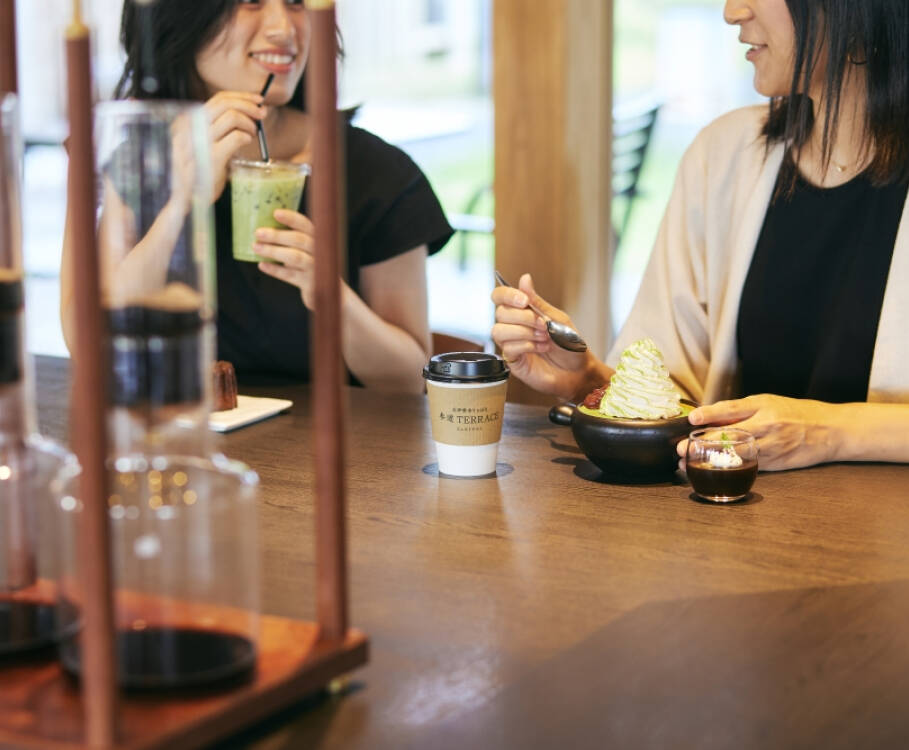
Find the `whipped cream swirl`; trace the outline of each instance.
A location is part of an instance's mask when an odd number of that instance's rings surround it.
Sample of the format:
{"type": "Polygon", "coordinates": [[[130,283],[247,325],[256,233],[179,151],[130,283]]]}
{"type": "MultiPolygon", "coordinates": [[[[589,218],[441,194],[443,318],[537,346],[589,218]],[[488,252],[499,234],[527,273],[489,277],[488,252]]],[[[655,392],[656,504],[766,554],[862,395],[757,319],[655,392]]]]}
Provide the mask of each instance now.
{"type": "Polygon", "coordinates": [[[609,417],[647,419],[667,419],[681,414],[680,393],[673,383],[663,361],[663,356],[651,338],[645,338],[634,343],[625,349],[600,405],[600,412],[609,417]]]}

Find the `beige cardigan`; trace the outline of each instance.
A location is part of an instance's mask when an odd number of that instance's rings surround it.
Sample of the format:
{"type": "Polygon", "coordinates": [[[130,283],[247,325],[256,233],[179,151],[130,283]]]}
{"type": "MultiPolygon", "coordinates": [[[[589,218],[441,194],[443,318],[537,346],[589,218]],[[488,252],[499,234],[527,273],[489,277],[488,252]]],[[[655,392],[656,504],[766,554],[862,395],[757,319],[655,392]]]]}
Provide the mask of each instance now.
{"type": "MultiPolygon", "coordinates": [[[[768,108],[760,105],[728,112],[701,131],[682,159],[675,184],[636,302],[606,361],[613,368],[626,345],[647,335],[653,338],[665,356],[667,366],[680,387],[696,402],[707,403],[738,396],[738,357],[736,345],[736,329],[741,293],[782,161],[783,147],[777,143],[768,152],[760,133],[768,108]]],[[[909,210],[904,210],[897,236],[883,302],[869,380],[868,401],[909,403],[909,210]]]]}

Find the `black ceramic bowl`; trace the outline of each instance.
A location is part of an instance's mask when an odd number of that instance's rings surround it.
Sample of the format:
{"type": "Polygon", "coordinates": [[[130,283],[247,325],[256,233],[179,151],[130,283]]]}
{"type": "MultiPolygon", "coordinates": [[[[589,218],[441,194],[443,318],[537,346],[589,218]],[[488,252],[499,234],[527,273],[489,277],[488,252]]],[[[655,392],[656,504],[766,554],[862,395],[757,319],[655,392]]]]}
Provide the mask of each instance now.
{"type": "Polygon", "coordinates": [[[684,413],[674,418],[653,420],[609,418],[591,415],[567,403],[553,407],[548,414],[553,423],[571,427],[576,443],[590,461],[609,477],[636,482],[660,481],[671,476],[678,466],[677,445],[692,429],[687,417],[688,412],[697,405],[683,400],[684,413]]]}

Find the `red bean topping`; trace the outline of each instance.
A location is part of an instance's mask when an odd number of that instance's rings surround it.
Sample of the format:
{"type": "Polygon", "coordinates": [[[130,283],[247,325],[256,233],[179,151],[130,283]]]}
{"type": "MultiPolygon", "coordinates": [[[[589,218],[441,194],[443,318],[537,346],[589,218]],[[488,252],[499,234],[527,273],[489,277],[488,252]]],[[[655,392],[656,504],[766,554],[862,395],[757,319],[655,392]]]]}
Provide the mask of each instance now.
{"type": "Polygon", "coordinates": [[[583,402],[583,406],[593,409],[599,408],[602,399],[605,393],[607,386],[603,386],[595,389],[587,395],[583,402]]]}

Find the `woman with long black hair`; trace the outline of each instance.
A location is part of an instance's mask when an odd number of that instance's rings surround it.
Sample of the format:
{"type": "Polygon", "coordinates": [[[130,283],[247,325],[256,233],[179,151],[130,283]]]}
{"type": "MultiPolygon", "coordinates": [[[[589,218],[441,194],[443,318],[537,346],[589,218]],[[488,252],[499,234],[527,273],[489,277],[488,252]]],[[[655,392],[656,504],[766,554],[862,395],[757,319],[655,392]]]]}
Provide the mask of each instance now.
{"type": "MultiPolygon", "coordinates": [[[[232,252],[228,165],[233,158],[258,160],[257,123],[263,125],[272,159],[308,163],[311,122],[304,109],[303,75],[310,44],[310,28],[302,0],[158,0],[145,6],[133,0],[125,0],[120,35],[128,59],[116,95],[128,98],[202,101],[210,121],[218,279],[218,357],[234,363],[240,384],[277,384],[307,382],[310,378],[308,319],[313,306],[313,226],[304,214],[305,194],[298,211],[275,211],[275,218],[288,229],[259,229],[253,250],[269,260],[257,264],[234,260],[232,252]],[[275,75],[265,98],[258,94],[270,73],[275,75]]],[[[427,255],[439,250],[453,233],[425,176],[402,151],[347,123],[344,138],[347,173],[347,277],[342,283],[342,355],[354,382],[382,389],[422,392],[421,370],[429,351],[425,267],[427,255]]],[[[156,266],[168,266],[152,244],[137,237],[135,247],[121,248],[113,266],[117,284],[140,283],[156,266]]],[[[70,330],[72,291],[71,254],[65,241],[61,279],[64,334],[70,330]]],[[[184,203],[174,214],[171,230],[179,233],[188,206],[184,203]]]]}
{"type": "Polygon", "coordinates": [[[526,274],[516,290],[498,286],[492,297],[497,306],[493,333],[515,375],[539,390],[572,400],[609,380],[620,353],[630,343],[648,335],[658,343],[677,386],[702,406],[689,415],[692,425],[733,424],[756,434],[763,469],[782,469],[845,460],[909,461],[909,211],[905,210],[909,185],[909,4],[901,0],[726,0],[725,20],[740,28],[739,36],[755,69],[754,86],[770,103],[728,113],[703,130],[686,153],[634,308],[606,360],[559,350],[545,336],[545,324],[526,307],[532,301],[559,321],[568,317],[539,298],[526,274]]]}

